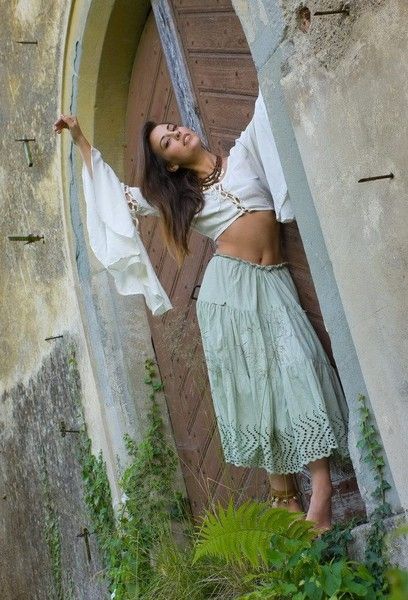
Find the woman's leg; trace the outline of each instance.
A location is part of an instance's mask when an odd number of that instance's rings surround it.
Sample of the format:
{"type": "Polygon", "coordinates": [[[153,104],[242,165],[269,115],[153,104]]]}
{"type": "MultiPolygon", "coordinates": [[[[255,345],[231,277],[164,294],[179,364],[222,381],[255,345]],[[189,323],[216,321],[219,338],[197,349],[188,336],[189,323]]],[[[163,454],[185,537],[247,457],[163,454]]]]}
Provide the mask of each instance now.
{"type": "MultiPolygon", "coordinates": [[[[330,529],[332,516],[331,507],[332,485],[331,481],[329,460],[326,457],[312,462],[308,466],[311,472],[312,480],[312,494],[309,508],[306,519],[316,522],[316,528],[320,530],[326,530],[330,529]]],[[[293,476],[287,475],[270,474],[269,476],[272,496],[276,492],[280,492],[285,495],[290,495],[294,496],[297,492],[293,476]]],[[[283,508],[287,508],[290,511],[303,511],[298,499],[290,499],[288,503],[281,501],[277,501],[276,505],[283,508]]]]}
{"type": "Polygon", "coordinates": [[[270,488],[270,494],[271,498],[275,498],[274,502],[274,506],[281,508],[285,508],[292,512],[299,512],[303,511],[297,496],[297,491],[293,475],[289,474],[288,475],[278,474],[269,474],[270,488]],[[276,499],[283,495],[283,499],[276,499]],[[286,500],[285,496],[289,497],[286,500]]]}
{"type": "Polygon", "coordinates": [[[312,494],[309,509],[305,519],[316,522],[316,528],[320,530],[328,530],[331,526],[332,511],[331,506],[332,486],[330,474],[330,467],[328,458],[322,458],[312,462],[308,466],[311,472],[312,480],[312,494]]]}

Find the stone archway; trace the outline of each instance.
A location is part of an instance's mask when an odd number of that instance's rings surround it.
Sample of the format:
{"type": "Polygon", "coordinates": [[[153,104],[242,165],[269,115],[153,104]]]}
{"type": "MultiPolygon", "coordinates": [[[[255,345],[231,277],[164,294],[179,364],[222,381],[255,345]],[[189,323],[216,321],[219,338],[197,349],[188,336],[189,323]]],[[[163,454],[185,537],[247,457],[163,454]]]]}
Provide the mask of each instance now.
{"type": "MultiPolygon", "coordinates": [[[[128,457],[123,441],[124,433],[128,433],[137,440],[141,439],[148,402],[144,381],[144,359],[154,356],[143,300],[139,297],[124,297],[117,294],[107,273],[93,255],[84,232],[86,219],[84,205],[81,199],[81,161],[66,135],[61,143],[61,160],[66,235],[73,280],[75,285],[92,371],[86,375],[94,378],[97,391],[97,399],[85,407],[89,431],[96,448],[102,448],[106,461],[115,500],[119,500],[120,492],[118,482],[122,468],[128,457]],[[136,349],[138,360],[132,360],[136,349]]],[[[123,174],[124,132],[128,88],[135,54],[150,5],[147,0],[135,3],[130,0],[112,0],[101,3],[95,0],[90,3],[78,0],[72,5],[66,38],[64,64],[62,74],[62,112],[77,114],[85,136],[100,150],[119,176],[123,174]]]]}

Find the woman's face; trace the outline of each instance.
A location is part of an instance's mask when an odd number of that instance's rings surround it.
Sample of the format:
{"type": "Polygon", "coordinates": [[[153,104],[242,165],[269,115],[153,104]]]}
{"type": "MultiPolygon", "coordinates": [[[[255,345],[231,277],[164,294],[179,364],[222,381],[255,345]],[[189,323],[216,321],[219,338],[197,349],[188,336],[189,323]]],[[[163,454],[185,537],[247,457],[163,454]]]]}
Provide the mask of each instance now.
{"type": "Polygon", "coordinates": [[[201,141],[199,136],[189,128],[171,123],[157,125],[152,131],[149,140],[152,149],[154,153],[162,158],[167,162],[169,170],[174,166],[188,166],[193,164],[201,149],[201,141]]]}

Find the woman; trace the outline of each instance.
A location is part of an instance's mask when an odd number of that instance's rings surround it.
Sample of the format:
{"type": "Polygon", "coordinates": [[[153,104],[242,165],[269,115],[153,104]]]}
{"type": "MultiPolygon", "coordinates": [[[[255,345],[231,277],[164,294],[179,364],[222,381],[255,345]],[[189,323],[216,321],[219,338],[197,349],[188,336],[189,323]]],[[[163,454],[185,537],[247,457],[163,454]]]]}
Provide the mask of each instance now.
{"type": "Polygon", "coordinates": [[[137,216],[149,214],[159,216],[167,247],[180,263],[188,253],[188,233],[191,226],[216,241],[216,251],[206,270],[197,302],[197,312],[216,415],[226,461],[239,466],[264,467],[269,474],[274,505],[301,511],[292,475],[308,465],[312,479],[312,497],[306,518],[315,522],[320,530],[330,529],[332,488],[328,458],[333,451],[347,456],[346,426],[347,409],[339,381],[303,309],[286,263],[282,261],[278,223],[294,219],[263,99],[259,93],[252,121],[236,142],[228,157],[219,157],[206,148],[193,130],[171,123],[146,122],[142,134],[141,188],[132,188],[120,183],[115,174],[83,135],[75,117],[64,115],[53,125],[56,132],[68,129],[83,158],[83,178],[90,243],[97,257],[113,273],[119,293],[143,293],[153,314],[163,314],[171,305],[153,270],[137,231],[137,216]]]}

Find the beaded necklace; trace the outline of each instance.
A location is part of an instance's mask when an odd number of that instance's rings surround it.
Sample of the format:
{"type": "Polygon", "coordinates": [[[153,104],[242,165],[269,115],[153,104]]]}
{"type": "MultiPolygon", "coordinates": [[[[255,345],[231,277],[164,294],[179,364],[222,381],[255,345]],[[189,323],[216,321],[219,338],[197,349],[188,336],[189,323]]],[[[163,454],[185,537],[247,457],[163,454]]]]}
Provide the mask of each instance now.
{"type": "Polygon", "coordinates": [[[201,187],[203,191],[209,189],[212,185],[218,181],[220,177],[224,174],[222,167],[222,158],[219,154],[216,157],[216,162],[214,168],[208,176],[200,180],[201,187]]]}

